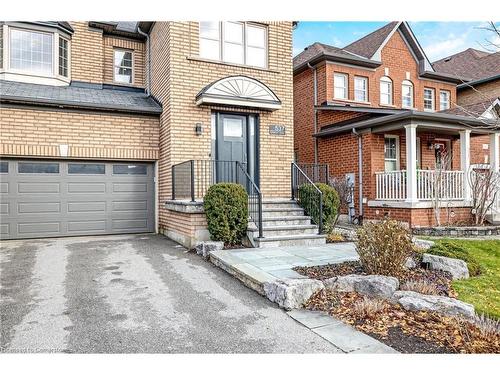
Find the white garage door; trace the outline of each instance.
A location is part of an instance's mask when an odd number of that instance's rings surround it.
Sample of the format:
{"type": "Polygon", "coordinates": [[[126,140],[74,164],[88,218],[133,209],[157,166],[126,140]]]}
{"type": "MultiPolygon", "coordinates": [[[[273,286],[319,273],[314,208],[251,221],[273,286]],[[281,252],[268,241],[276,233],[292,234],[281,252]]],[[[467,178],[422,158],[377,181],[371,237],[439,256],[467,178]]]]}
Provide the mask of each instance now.
{"type": "Polygon", "coordinates": [[[154,232],[154,168],[152,163],[135,163],[88,161],[27,160],[1,159],[0,164],[0,233],[1,239],[33,238],[124,233],[154,232]]]}

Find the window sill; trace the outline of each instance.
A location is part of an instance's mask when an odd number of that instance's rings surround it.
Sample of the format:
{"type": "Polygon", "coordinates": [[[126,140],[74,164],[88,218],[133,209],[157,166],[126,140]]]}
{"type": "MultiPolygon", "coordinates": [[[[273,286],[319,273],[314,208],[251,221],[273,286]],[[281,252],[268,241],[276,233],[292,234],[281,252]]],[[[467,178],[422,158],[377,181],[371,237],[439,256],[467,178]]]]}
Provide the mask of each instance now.
{"type": "Polygon", "coordinates": [[[186,56],[186,59],[192,61],[202,62],[214,64],[222,65],[230,67],[234,67],[248,69],[258,71],[275,73],[280,75],[280,71],[272,70],[267,68],[263,68],[252,66],[241,64],[232,63],[216,60],[214,60],[202,58],[198,56],[186,56]]]}
{"type": "Polygon", "coordinates": [[[395,105],[391,104],[385,104],[379,103],[380,108],[381,107],[390,108],[398,108],[395,105]]]}
{"type": "Polygon", "coordinates": [[[52,76],[34,75],[29,73],[6,70],[0,70],[0,80],[13,81],[17,82],[38,84],[54,86],[68,86],[70,83],[70,78],[59,76],[52,76]]]}

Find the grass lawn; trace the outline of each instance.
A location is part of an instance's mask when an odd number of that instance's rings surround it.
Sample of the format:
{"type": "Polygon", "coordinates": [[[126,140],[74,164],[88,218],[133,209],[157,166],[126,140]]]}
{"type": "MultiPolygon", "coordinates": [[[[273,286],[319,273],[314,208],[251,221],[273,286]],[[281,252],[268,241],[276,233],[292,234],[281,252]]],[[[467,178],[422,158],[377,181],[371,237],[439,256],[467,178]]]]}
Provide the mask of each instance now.
{"type": "Polygon", "coordinates": [[[500,320],[500,240],[452,240],[463,246],[469,253],[474,258],[480,263],[483,268],[483,272],[480,276],[467,279],[454,281],[452,285],[457,292],[460,300],[470,303],[474,305],[477,313],[483,313],[500,320]]]}

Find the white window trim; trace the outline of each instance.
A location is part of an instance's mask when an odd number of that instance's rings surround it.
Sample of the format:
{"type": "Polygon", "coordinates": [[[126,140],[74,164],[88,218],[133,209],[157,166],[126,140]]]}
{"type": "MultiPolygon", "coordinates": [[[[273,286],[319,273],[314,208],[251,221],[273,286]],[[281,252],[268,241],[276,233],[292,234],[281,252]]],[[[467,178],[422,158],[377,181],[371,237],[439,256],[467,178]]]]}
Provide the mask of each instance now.
{"type": "Polygon", "coordinates": [[[0,70],[0,80],[18,81],[19,82],[43,84],[61,86],[69,85],[71,81],[71,61],[72,45],[70,36],[56,29],[35,25],[27,26],[21,23],[12,22],[1,25],[3,32],[3,56],[0,56],[3,60],[3,66],[0,70]],[[52,35],[52,74],[34,73],[24,70],[10,68],[10,64],[11,30],[17,30],[48,34],[52,35]],[[59,37],[68,41],[68,78],[59,74],[59,37]]]}
{"type": "Polygon", "coordinates": [[[404,80],[401,85],[401,104],[402,108],[414,108],[414,86],[412,82],[408,80],[404,80]],[[411,102],[409,106],[405,105],[405,101],[403,100],[407,97],[403,94],[403,87],[406,87],[404,86],[412,88],[411,89],[410,94],[411,102]]]}
{"type": "MultiPolygon", "coordinates": [[[[117,85],[128,86],[133,86],[135,81],[135,55],[134,50],[123,48],[119,48],[115,47],[114,49],[113,47],[113,83],[117,85]],[[132,72],[131,78],[131,82],[129,83],[118,81],[116,81],[115,76],[115,68],[117,67],[115,64],[115,52],[118,52],[116,51],[130,52],[132,56],[131,61],[132,59],[132,64],[131,68],[132,72]]],[[[129,67],[124,67],[127,68],[129,67]]]]}
{"type": "MultiPolygon", "coordinates": [[[[198,49],[198,57],[203,60],[226,64],[228,65],[249,67],[257,69],[262,69],[266,70],[269,69],[269,43],[268,39],[269,31],[267,25],[251,22],[243,22],[231,21],[231,22],[243,24],[243,53],[244,55],[242,64],[238,63],[229,62],[224,60],[224,31],[225,21],[219,21],[219,37],[218,41],[219,45],[219,58],[216,60],[204,57],[200,55],[200,51],[198,49]],[[247,36],[247,29],[249,25],[260,28],[264,29],[265,34],[264,38],[265,58],[265,62],[264,66],[252,65],[247,64],[247,55],[248,51],[247,36]]],[[[198,37],[200,44],[201,38],[201,32],[198,37]]],[[[204,38],[210,40],[216,40],[214,39],[204,38]]],[[[197,27],[200,27],[199,22],[197,27]]]]}
{"type": "Polygon", "coordinates": [[[387,134],[385,135],[384,136],[384,171],[385,169],[385,162],[388,161],[394,161],[394,159],[387,159],[385,156],[385,139],[396,139],[396,170],[400,170],[400,137],[397,135],[391,135],[387,134]]]}
{"type": "Polygon", "coordinates": [[[439,95],[439,102],[440,110],[446,110],[450,108],[451,106],[451,92],[447,90],[440,90],[439,95]],[[442,93],[446,94],[447,100],[447,107],[445,108],[442,107],[441,94],[444,94],[442,93]]]}
{"type": "Polygon", "coordinates": [[[348,74],[344,73],[336,72],[334,74],[334,80],[333,95],[334,99],[347,100],[348,100],[349,92],[349,78],[348,74]],[[341,87],[342,86],[336,86],[336,77],[342,77],[344,78],[345,86],[341,87]],[[341,88],[344,90],[345,96],[343,97],[337,97],[336,94],[336,88],[341,88]]]}
{"type": "Polygon", "coordinates": [[[423,90],[424,97],[423,99],[424,111],[429,112],[434,112],[436,107],[435,93],[435,89],[426,87],[424,87],[424,92],[423,90]],[[429,108],[431,109],[425,107],[425,100],[426,102],[425,93],[426,91],[430,91],[432,95],[431,96],[432,108],[429,108]]]}
{"type": "Polygon", "coordinates": [[[388,76],[384,76],[380,78],[379,87],[379,99],[380,105],[385,106],[393,106],[393,82],[388,76]],[[389,85],[389,103],[382,103],[382,89],[381,91],[382,82],[390,84],[389,85]]]}
{"type": "Polygon", "coordinates": [[[357,102],[368,103],[369,101],[369,84],[368,77],[360,76],[354,76],[354,100],[357,102]],[[356,99],[356,91],[361,91],[356,89],[356,80],[361,80],[365,82],[364,99],[364,100],[359,101],[361,100],[356,99]]]}

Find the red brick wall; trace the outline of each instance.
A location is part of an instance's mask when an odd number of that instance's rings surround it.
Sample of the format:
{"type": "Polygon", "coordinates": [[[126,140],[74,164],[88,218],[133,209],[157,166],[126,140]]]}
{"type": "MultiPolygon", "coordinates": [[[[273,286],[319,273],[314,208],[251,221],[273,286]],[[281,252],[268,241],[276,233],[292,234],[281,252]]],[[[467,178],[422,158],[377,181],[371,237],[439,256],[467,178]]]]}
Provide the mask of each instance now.
{"type": "Polygon", "coordinates": [[[312,136],[314,132],[314,80],[312,71],[309,69],[302,72],[294,77],[293,93],[294,111],[294,150],[298,161],[306,163],[314,163],[314,137],[312,136]]]}
{"type": "MultiPolygon", "coordinates": [[[[365,208],[364,217],[365,220],[379,220],[387,217],[408,223],[410,227],[430,227],[438,225],[435,219],[433,208],[416,208],[412,209],[402,208],[378,208],[369,207],[365,208]]],[[[440,214],[441,225],[459,225],[468,224],[472,221],[472,216],[470,212],[470,208],[464,207],[458,207],[460,208],[441,209],[440,214]]]]}

